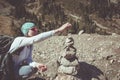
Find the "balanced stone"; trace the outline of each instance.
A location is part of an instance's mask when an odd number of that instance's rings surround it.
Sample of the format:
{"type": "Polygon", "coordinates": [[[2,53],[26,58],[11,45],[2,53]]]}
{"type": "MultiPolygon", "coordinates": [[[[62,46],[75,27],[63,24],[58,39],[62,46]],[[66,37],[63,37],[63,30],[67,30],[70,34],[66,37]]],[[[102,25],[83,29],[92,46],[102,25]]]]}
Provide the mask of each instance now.
{"type": "Polygon", "coordinates": [[[76,75],[77,73],[77,72],[76,68],[72,66],[66,67],[62,65],[58,68],[58,73],[61,73],[71,75],[76,75]]]}
{"type": "Polygon", "coordinates": [[[68,60],[64,58],[62,58],[60,62],[60,65],[67,66],[65,67],[70,66],[74,66],[79,65],[77,60],[75,60],[71,62],[68,60]]]}
{"type": "Polygon", "coordinates": [[[72,45],[74,45],[74,39],[72,37],[68,37],[65,42],[65,47],[63,51],[62,52],[61,50],[62,54],[58,60],[59,64],[58,71],[58,73],[66,74],[67,76],[67,74],[72,75],[76,75],[78,73],[79,65],[78,58],[76,56],[76,48],[72,45]]]}

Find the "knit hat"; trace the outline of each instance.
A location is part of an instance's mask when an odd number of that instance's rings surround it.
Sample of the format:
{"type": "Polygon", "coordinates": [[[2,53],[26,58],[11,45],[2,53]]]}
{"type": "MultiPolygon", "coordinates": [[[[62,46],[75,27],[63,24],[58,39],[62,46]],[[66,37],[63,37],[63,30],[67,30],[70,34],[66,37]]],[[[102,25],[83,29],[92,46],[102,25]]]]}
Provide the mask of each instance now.
{"type": "Polygon", "coordinates": [[[27,35],[28,31],[35,26],[35,24],[31,22],[27,22],[23,24],[21,28],[22,33],[25,35],[27,35]]]}

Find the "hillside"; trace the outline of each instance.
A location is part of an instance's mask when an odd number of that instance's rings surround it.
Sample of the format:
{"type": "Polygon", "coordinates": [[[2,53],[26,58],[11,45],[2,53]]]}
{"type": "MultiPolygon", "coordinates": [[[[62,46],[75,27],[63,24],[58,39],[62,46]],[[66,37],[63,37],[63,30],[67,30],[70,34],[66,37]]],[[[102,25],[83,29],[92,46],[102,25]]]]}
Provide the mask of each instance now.
{"type": "MultiPolygon", "coordinates": [[[[69,32],[73,34],[78,34],[80,30],[84,30],[84,33],[96,33],[104,35],[110,35],[113,33],[120,34],[120,27],[119,29],[120,23],[120,12],[119,14],[120,8],[120,1],[118,0],[16,0],[0,0],[0,18],[1,22],[0,23],[1,24],[0,27],[5,26],[11,26],[14,32],[16,31],[17,34],[13,34],[11,31],[11,35],[15,36],[21,34],[19,30],[21,25],[26,21],[30,21],[35,22],[39,29],[39,32],[42,32],[50,30],[57,28],[63,24],[64,23],[69,22],[71,23],[73,27],[69,32]],[[6,19],[7,20],[7,24],[3,24],[6,23],[6,19]]],[[[0,33],[9,35],[7,32],[9,31],[2,31],[1,29],[0,33]]]]}

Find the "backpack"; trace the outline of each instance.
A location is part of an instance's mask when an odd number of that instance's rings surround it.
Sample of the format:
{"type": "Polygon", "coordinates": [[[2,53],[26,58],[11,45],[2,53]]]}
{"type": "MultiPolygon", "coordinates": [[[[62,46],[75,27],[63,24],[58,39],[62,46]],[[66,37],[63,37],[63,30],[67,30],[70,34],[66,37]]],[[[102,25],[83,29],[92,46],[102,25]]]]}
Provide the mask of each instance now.
{"type": "Polygon", "coordinates": [[[12,55],[8,52],[11,45],[14,39],[13,37],[8,36],[4,35],[0,35],[0,80],[15,80],[14,71],[14,64],[12,60],[12,55]]]}

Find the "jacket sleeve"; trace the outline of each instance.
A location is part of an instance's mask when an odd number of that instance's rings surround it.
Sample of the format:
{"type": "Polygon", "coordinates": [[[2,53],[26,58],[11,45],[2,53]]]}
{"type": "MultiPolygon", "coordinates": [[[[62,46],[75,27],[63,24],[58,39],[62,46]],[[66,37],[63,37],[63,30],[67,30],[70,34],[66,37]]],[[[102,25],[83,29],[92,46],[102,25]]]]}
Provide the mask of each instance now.
{"type": "Polygon", "coordinates": [[[33,44],[44,40],[54,35],[55,33],[53,29],[52,31],[44,32],[32,37],[16,37],[11,46],[9,52],[11,53],[17,49],[21,47],[33,44]]]}

